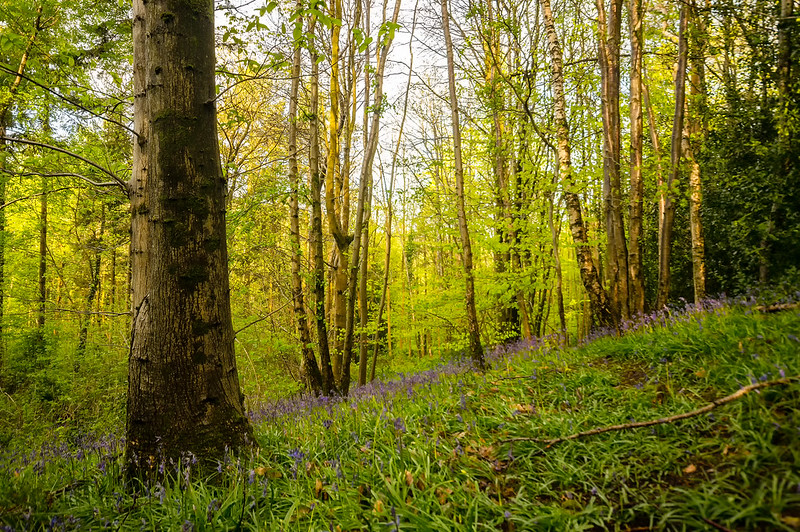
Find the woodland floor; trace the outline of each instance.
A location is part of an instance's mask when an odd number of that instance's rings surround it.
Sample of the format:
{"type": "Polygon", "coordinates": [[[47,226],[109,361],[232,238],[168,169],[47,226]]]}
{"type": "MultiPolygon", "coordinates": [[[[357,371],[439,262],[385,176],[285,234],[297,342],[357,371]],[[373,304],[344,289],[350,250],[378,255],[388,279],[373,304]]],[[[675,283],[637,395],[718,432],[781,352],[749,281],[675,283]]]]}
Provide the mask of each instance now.
{"type": "Polygon", "coordinates": [[[70,429],[43,434],[41,446],[0,450],[0,523],[4,530],[352,530],[800,530],[800,382],[791,379],[800,374],[800,311],[795,305],[769,313],[755,301],[718,302],[643,319],[622,337],[604,336],[576,348],[563,349],[546,340],[509,346],[491,353],[492,370],[480,374],[455,361],[358,389],[346,400],[300,398],[261,405],[252,412],[260,449],[245,457],[227,459],[214,474],[201,478],[190,473],[191,463],[164,464],[172,480],[143,486],[134,494],[123,489],[120,473],[121,439],[70,429]],[[708,412],[673,422],[590,435],[552,445],[531,440],[557,438],[600,427],[641,422],[693,411],[749,386],[762,386],[708,412]]]}

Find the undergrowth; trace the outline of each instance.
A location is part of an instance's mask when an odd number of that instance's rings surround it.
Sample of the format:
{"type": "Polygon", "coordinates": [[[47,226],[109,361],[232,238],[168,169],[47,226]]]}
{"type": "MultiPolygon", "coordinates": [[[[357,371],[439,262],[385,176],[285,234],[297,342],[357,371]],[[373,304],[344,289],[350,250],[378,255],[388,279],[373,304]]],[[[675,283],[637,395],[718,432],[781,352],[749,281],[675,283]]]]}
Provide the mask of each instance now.
{"type": "Polygon", "coordinates": [[[116,530],[580,530],[584,529],[757,530],[798,530],[800,524],[800,383],[767,388],[702,416],[642,429],[616,431],[570,441],[549,448],[524,438],[556,438],[596,427],[659,418],[690,411],[752,383],[800,374],[800,311],[762,313],[749,306],[713,306],[661,320],[645,320],[622,337],[603,337],[577,348],[562,349],[545,341],[512,346],[491,355],[493,370],[480,374],[457,362],[358,389],[345,401],[303,398],[258,406],[252,411],[259,447],[247,456],[229,457],[208,477],[191,474],[192,462],[165,464],[168,479],[125,490],[120,471],[122,443],[118,437],[74,432],[53,435],[43,448],[7,448],[0,458],[0,521],[7,530],[81,530],[109,528],[116,530]]]}

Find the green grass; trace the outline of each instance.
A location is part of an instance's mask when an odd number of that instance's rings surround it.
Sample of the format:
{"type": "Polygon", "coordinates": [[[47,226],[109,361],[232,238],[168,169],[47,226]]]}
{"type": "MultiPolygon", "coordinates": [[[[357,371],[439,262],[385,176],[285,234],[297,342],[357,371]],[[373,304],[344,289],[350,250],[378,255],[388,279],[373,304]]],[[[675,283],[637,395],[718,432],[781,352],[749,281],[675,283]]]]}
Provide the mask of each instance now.
{"type": "Polygon", "coordinates": [[[764,315],[742,307],[684,314],[668,326],[647,326],[620,338],[607,337],[572,350],[541,346],[495,359],[493,370],[481,375],[449,366],[365,391],[349,402],[314,407],[310,402],[300,413],[269,415],[255,426],[259,448],[249,456],[229,459],[213,476],[185,482],[185,469],[166,463],[172,481],[144,486],[137,494],[127,493],[121,483],[118,440],[99,445],[96,439],[65,435],[44,460],[36,455],[26,465],[20,456],[4,458],[0,479],[0,522],[17,530],[38,529],[207,530],[455,530],[542,530],[627,529],[714,530],[715,526],[735,530],[798,530],[800,518],[800,383],[767,388],[705,415],[670,424],[591,436],[544,449],[542,444],[508,439],[559,437],[595,427],[657,418],[689,411],[756,381],[800,374],[800,313],[796,310],[764,315]]]}

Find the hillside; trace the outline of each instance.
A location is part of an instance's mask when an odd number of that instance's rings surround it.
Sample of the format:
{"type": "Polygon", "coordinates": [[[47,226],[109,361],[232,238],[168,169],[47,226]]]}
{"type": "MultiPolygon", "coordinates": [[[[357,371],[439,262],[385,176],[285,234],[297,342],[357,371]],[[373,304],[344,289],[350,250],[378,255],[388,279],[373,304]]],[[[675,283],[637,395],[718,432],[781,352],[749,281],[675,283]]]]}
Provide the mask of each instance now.
{"type": "Polygon", "coordinates": [[[492,370],[478,374],[457,360],[430,370],[359,388],[345,401],[305,398],[265,404],[251,412],[259,447],[250,457],[233,458],[203,475],[192,475],[193,461],[160,464],[171,480],[143,485],[127,492],[120,480],[122,442],[116,435],[100,436],[54,427],[40,437],[41,448],[7,449],[0,459],[0,521],[6,530],[79,530],[109,528],[117,530],[412,530],[576,530],[580,529],[797,530],[800,526],[800,381],[800,312],[794,304],[778,310],[743,302],[707,302],[704,308],[646,317],[621,337],[603,336],[577,348],[561,349],[551,340],[518,344],[490,354],[492,370]],[[553,444],[534,440],[559,438],[596,428],[654,420],[693,411],[754,384],[760,388],[696,416],[651,426],[610,431],[553,444]]]}

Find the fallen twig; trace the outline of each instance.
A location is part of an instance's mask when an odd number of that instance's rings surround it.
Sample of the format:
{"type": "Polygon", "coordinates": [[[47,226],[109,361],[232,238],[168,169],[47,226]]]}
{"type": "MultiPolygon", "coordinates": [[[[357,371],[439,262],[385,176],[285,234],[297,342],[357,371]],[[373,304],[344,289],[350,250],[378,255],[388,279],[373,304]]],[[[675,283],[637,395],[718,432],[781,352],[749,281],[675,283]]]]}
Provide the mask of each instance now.
{"type": "Polygon", "coordinates": [[[577,439],[582,437],[615,431],[653,426],[663,424],[668,424],[685,419],[698,416],[743,397],[750,392],[764,388],[780,385],[785,385],[800,380],[800,374],[775,380],[756,383],[743,387],[734,393],[711,402],[700,408],[692,411],[658,419],[603,427],[596,428],[559,438],[547,439],[528,437],[518,437],[501,440],[505,442],[528,441],[547,444],[540,452],[563,442],[577,439]]]}
{"type": "Polygon", "coordinates": [[[702,520],[714,528],[723,532],[732,532],[731,530],[709,519],[702,517],[701,518],[702,520]]]}
{"type": "Polygon", "coordinates": [[[767,305],[757,306],[753,308],[759,312],[770,313],[777,312],[796,309],[800,308],[800,303],[794,302],[796,303],[787,303],[767,305]]]}

